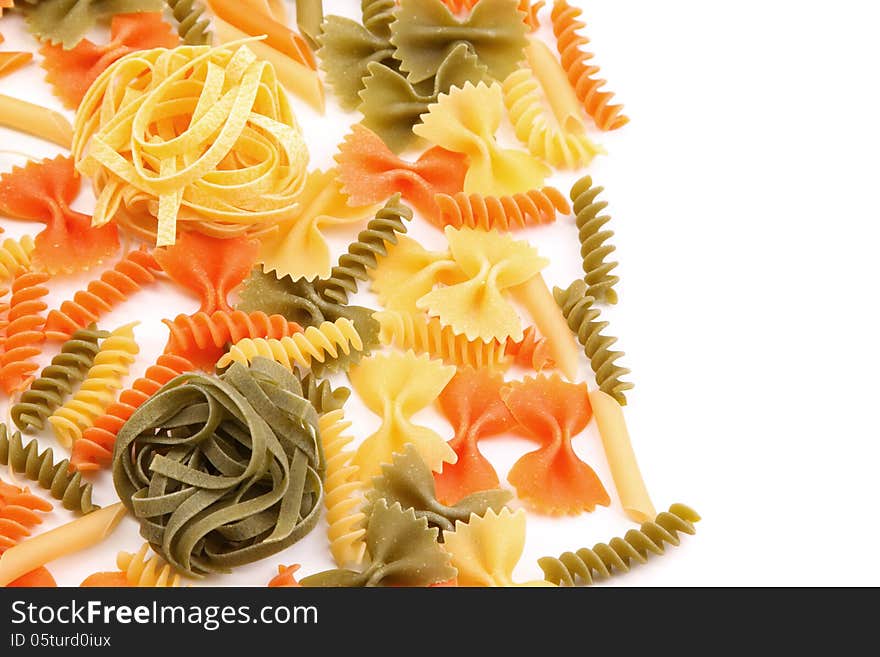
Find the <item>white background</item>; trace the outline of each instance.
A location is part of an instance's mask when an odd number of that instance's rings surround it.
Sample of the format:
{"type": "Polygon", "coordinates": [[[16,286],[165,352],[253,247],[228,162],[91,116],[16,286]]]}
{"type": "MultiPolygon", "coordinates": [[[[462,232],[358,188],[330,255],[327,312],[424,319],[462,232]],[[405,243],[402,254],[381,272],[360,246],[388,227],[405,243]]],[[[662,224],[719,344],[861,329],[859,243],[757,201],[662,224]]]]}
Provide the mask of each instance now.
{"type": "MultiPolygon", "coordinates": [[[[878,465],[876,280],[878,127],[876,10],[861,2],[634,2],[573,2],[585,7],[596,62],[633,121],[619,132],[595,136],[609,151],[588,170],[606,189],[621,277],[619,306],[606,312],[636,384],[625,412],[643,471],[658,510],[677,500],[692,505],[704,516],[697,534],[663,557],[611,581],[617,585],[880,585],[880,567],[873,554],[877,539],[878,465]]],[[[515,575],[524,581],[540,575],[534,559],[621,535],[632,526],[621,513],[593,424],[575,443],[577,452],[596,469],[612,496],[612,507],[574,518],[556,519],[530,514],[526,549],[515,575]]],[[[194,300],[166,286],[156,286],[104,319],[104,329],[138,318],[142,354],[131,376],[138,376],[159,351],[168,335],[159,318],[195,310],[194,300]]],[[[331,566],[322,524],[309,537],[282,554],[207,584],[265,585],[278,563],[302,562],[304,574],[331,566]]],[[[112,570],[117,549],[137,550],[141,542],[134,521],[127,518],[107,543],[49,566],[61,585],[76,585],[92,571],[112,570]]],[[[554,284],[566,284],[580,272],[572,217],[552,227],[523,234],[554,260],[544,276],[554,284]]],[[[296,102],[315,166],[326,167],[354,116],[330,108],[323,118],[296,102]]],[[[36,63],[0,81],[0,92],[56,107],[36,63]]],[[[24,161],[7,150],[39,158],[61,152],[53,146],[0,128],[0,171],[24,161]]],[[[523,440],[503,439],[480,444],[502,477],[529,445],[523,440]]],[[[6,49],[36,49],[14,14],[0,21],[6,49]]],[[[379,421],[353,398],[346,409],[359,439],[373,432],[379,421]]],[[[82,277],[53,283],[52,308],[89,278],[82,277]]],[[[411,231],[428,246],[441,247],[441,233],[422,224],[411,231]]],[[[327,12],[356,16],[356,1],[324,0],[327,12]]],[[[447,436],[452,430],[438,414],[430,410],[416,417],[447,436]]],[[[115,499],[106,473],[96,483],[96,501],[105,505],[115,499]]],[[[6,236],[37,232],[38,226],[3,220],[6,236]]],[[[338,253],[358,229],[350,228],[332,236],[338,253]]],[[[69,513],[56,509],[45,527],[70,520],[69,513]]],[[[93,197],[85,191],[76,207],[88,212],[93,197]]],[[[553,179],[565,190],[573,175],[553,179]]],[[[586,360],[580,375],[592,384],[586,360]]]]}

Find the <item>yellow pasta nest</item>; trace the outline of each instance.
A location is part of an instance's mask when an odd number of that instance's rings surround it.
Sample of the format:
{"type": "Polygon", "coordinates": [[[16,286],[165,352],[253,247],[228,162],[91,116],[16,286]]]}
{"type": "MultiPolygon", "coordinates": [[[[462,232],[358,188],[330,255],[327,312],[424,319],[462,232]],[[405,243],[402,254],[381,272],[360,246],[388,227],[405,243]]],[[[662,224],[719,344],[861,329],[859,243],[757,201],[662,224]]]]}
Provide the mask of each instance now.
{"type": "Polygon", "coordinates": [[[230,349],[218,362],[217,367],[225,367],[233,362],[237,362],[247,365],[257,357],[269,358],[292,370],[295,364],[307,368],[311,367],[313,362],[324,363],[328,360],[363,350],[363,343],[351,320],[340,318],[334,322],[324,321],[317,327],[308,327],[304,332],[277,339],[268,338],[244,339],[237,342],[230,349]]]}
{"type": "Polygon", "coordinates": [[[117,556],[117,567],[125,573],[128,582],[131,586],[156,588],[165,587],[181,587],[181,576],[157,554],[148,559],[149,545],[145,542],[137,553],[120,552],[117,556]]]}
{"type": "Polygon", "coordinates": [[[353,452],[347,448],[353,438],[344,433],[352,424],[345,420],[342,409],[328,412],[319,417],[319,433],[325,457],[325,505],[327,512],[328,538],[332,555],[340,567],[359,565],[364,557],[366,546],[364,541],[366,518],[362,510],[364,504],[358,466],[352,463],[353,452]]]}
{"type": "Polygon", "coordinates": [[[237,42],[220,47],[192,46],[135,52],[115,62],[92,84],[76,115],[72,149],[79,171],[93,180],[97,201],[92,223],[98,227],[114,219],[123,228],[164,245],[175,243],[177,222],[185,222],[187,227],[217,237],[230,237],[246,233],[262,233],[296,213],[296,198],[305,180],[308,155],[300,128],[272,65],[257,58],[245,43],[237,42]]]}

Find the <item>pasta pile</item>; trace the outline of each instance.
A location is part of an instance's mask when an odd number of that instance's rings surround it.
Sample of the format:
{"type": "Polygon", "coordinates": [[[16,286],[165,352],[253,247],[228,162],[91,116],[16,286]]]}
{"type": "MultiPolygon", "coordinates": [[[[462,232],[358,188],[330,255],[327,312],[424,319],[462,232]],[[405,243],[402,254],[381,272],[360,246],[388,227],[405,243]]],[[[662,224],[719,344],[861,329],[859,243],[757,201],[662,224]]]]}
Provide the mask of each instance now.
{"type": "MultiPolygon", "coordinates": [[[[49,85],[69,115],[0,93],[0,125],[50,141],[66,152],[0,172],[0,219],[38,222],[40,231],[0,243],[0,392],[8,403],[8,423],[0,425],[0,467],[28,481],[38,493],[0,481],[0,585],[55,585],[46,563],[101,543],[127,513],[138,522],[140,538],[81,586],[185,587],[247,565],[264,570],[252,583],[277,587],[470,586],[571,586],[626,572],[694,532],[699,514],[680,503],[656,513],[623,414],[632,385],[603,310],[622,295],[605,190],[585,170],[604,150],[595,137],[629,122],[599,77],[579,9],[565,0],[360,0],[360,21],[326,13],[322,0],[25,0],[0,6],[24,14],[49,85]],[[526,578],[513,575],[526,550],[528,515],[577,516],[603,507],[637,525],[612,540],[537,561],[526,578]],[[301,130],[297,112],[321,114],[326,102],[322,79],[341,108],[357,112],[357,124],[343,127],[330,165],[309,166],[310,133],[301,130]],[[191,307],[152,325],[113,319],[174,288],[191,307]],[[553,252],[528,240],[554,222],[583,269],[559,279],[553,252]],[[323,568],[301,548],[324,514],[331,569],[323,568]],[[504,436],[528,439],[504,469],[482,441],[504,436]],[[41,514],[52,509],[45,496],[76,516],[52,531],[40,532],[41,514]],[[166,340],[141,369],[143,336],[159,331],[166,340]],[[86,273],[76,292],[56,303],[64,275],[86,273]],[[74,209],[84,181],[97,199],[92,214],[74,209]],[[111,481],[117,498],[92,501],[94,481],[111,481]],[[375,417],[362,423],[350,410],[353,396],[375,417]]],[[[0,77],[32,61],[30,52],[0,52],[0,77]]]]}

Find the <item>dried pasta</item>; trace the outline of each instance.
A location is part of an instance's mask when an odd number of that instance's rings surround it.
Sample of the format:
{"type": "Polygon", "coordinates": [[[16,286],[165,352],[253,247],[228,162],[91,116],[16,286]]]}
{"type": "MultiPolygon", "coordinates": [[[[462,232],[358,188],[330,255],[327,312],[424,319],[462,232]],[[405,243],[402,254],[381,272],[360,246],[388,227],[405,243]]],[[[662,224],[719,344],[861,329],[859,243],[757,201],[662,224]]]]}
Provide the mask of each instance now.
{"type": "Polygon", "coordinates": [[[518,12],[518,0],[482,0],[467,17],[459,21],[440,0],[400,0],[390,41],[396,48],[393,56],[399,60],[401,70],[407,73],[410,82],[417,83],[433,77],[451,50],[459,43],[465,42],[487,68],[490,76],[501,80],[515,70],[526,44],[526,28],[518,12]]]}
{"type": "Polygon", "coordinates": [[[513,579],[513,571],[520,559],[525,545],[526,515],[522,509],[514,512],[506,507],[499,512],[491,510],[481,517],[474,513],[467,522],[456,520],[455,530],[445,533],[445,548],[451,555],[452,564],[458,572],[458,586],[473,587],[543,587],[555,585],[543,580],[515,583],[513,579]]]}
{"type": "Polygon", "coordinates": [[[516,422],[541,444],[540,448],[521,457],[508,473],[508,480],[516,488],[518,496],[543,512],[554,514],[575,514],[585,511],[593,511],[596,505],[609,506],[610,498],[595,472],[574,453],[571,440],[586,428],[592,415],[587,385],[562,382],[558,375],[550,376],[541,375],[505,385],[500,392],[501,398],[516,422]]]}
{"type": "Polygon", "coordinates": [[[379,210],[379,205],[389,194],[379,199],[363,203],[349,196],[343,188],[343,182],[334,168],[326,171],[314,170],[308,174],[304,187],[297,200],[299,207],[294,217],[279,223],[277,231],[262,240],[258,260],[266,272],[275,272],[278,277],[287,275],[295,279],[303,277],[311,280],[317,277],[327,277],[331,275],[331,260],[329,247],[321,230],[325,226],[336,226],[359,223],[379,210]]]}
{"type": "Polygon", "coordinates": [[[365,495],[368,502],[366,513],[370,515],[372,505],[381,498],[389,507],[398,504],[404,509],[413,509],[417,517],[427,519],[429,526],[440,529],[439,539],[443,540],[447,532],[453,531],[459,523],[500,511],[513,496],[509,491],[499,489],[479,491],[461,499],[453,505],[446,505],[437,499],[433,474],[413,444],[407,444],[402,451],[394,454],[391,463],[382,464],[381,475],[374,477],[372,486],[365,495]]]}
{"type": "Polygon", "coordinates": [[[220,572],[276,554],[305,536],[316,525],[323,493],[320,468],[322,459],[317,433],[317,414],[308,401],[296,393],[298,380],[280,364],[258,358],[248,368],[236,362],[220,378],[192,373],[175,378],[137,409],[119,432],[113,458],[113,481],[121,500],[140,522],[142,535],[172,567],[184,575],[197,576],[220,572]]]}
{"type": "Polygon", "coordinates": [[[597,384],[602,391],[610,395],[621,405],[626,405],[625,391],[634,388],[632,383],[621,379],[631,371],[617,364],[623,353],[612,348],[618,339],[603,333],[609,322],[600,320],[600,310],[594,306],[594,298],[587,294],[587,284],[581,280],[576,280],[566,289],[554,288],[554,296],[570,328],[584,349],[595,375],[597,384]]]}
{"type": "Polygon", "coordinates": [[[467,44],[455,45],[440,65],[433,80],[431,93],[423,93],[420,85],[415,85],[397,70],[379,62],[369,62],[366,68],[368,73],[362,82],[363,88],[359,93],[360,103],[357,108],[364,116],[363,125],[377,134],[392,151],[397,153],[411,145],[416,138],[412,128],[421,121],[420,116],[428,111],[430,105],[437,102],[439,94],[448,92],[452,87],[461,87],[467,82],[478,83],[487,77],[487,69],[470,50],[467,44]]]}
{"type": "Polygon", "coordinates": [[[170,330],[170,335],[164,351],[183,357],[202,369],[212,369],[225,352],[227,343],[236,343],[246,338],[281,338],[301,332],[302,328],[296,323],[287,321],[283,316],[256,311],[250,313],[235,311],[217,311],[211,314],[199,313],[192,315],[179,315],[173,320],[162,320],[170,330]]]}
{"type": "Polygon", "coordinates": [[[322,26],[322,32],[317,39],[320,45],[317,53],[321,68],[325,71],[327,80],[344,109],[354,110],[360,102],[359,93],[363,87],[363,79],[368,75],[368,65],[373,61],[396,70],[398,63],[393,59],[394,47],[389,41],[391,32],[390,27],[394,19],[393,10],[396,0],[361,0],[363,25],[350,19],[334,15],[326,16],[322,26]]]}
{"type": "Polygon", "coordinates": [[[270,580],[267,587],[271,588],[300,587],[300,585],[296,580],[294,575],[299,570],[300,566],[298,563],[290,566],[278,565],[278,574],[270,580]]]}
{"type": "Polygon", "coordinates": [[[586,26],[579,18],[582,13],[581,8],[573,7],[565,0],[554,0],[551,18],[553,29],[562,66],[566,72],[571,86],[586,110],[601,130],[616,130],[630,121],[622,112],[622,105],[611,104],[614,93],[602,90],[606,80],[596,78],[600,68],[591,63],[593,54],[583,49],[589,42],[588,38],[577,32],[586,26]]]}
{"type": "MultiPolygon", "coordinates": [[[[28,52],[18,51],[8,51],[4,52],[0,52],[0,78],[1,78],[25,66],[31,62],[33,58],[32,54],[28,52]]],[[[0,34],[0,44],[4,41],[2,34],[0,34]]],[[[2,12],[2,7],[0,7],[0,12],[2,12]]]]}
{"type": "Polygon", "coordinates": [[[367,515],[362,511],[363,502],[362,495],[363,489],[358,466],[352,462],[353,454],[349,446],[353,438],[345,433],[351,426],[351,422],[345,420],[343,409],[337,409],[320,415],[318,422],[319,434],[326,461],[326,469],[324,482],[326,515],[328,527],[327,532],[330,550],[336,564],[340,567],[359,566],[364,559],[366,547],[364,541],[367,515]]]}
{"type": "Polygon", "coordinates": [[[145,286],[153,283],[160,268],[153,254],[145,246],[139,249],[130,251],[117,262],[112,269],[105,271],[100,277],[89,282],[86,288],[75,293],[72,299],[63,301],[60,308],[51,310],[47,316],[44,332],[49,340],[65,340],[77,330],[85,327],[98,320],[117,305],[127,300],[145,286]]]}
{"type": "Polygon", "coordinates": [[[80,192],[80,178],[70,157],[59,156],[37,162],[29,162],[26,166],[14,168],[0,177],[0,212],[14,218],[45,223],[47,227],[35,237],[32,258],[34,268],[43,269],[52,274],[88,269],[117,252],[119,244],[115,226],[92,227],[90,217],[71,209],[70,204],[80,192]]]}
{"type": "Polygon", "coordinates": [[[464,181],[463,190],[466,194],[478,193],[489,196],[508,196],[541,187],[550,171],[546,164],[524,151],[502,148],[498,143],[495,136],[502,120],[504,107],[502,88],[497,82],[487,86],[483,81],[476,85],[468,82],[462,88],[452,88],[448,94],[440,94],[437,102],[429,106],[428,112],[422,115],[422,123],[413,128],[414,133],[443,148],[466,154],[471,161],[464,181]]]}
{"type": "Polygon", "coordinates": [[[36,482],[56,499],[61,501],[63,508],[80,513],[90,513],[99,507],[91,502],[92,484],[83,481],[80,473],[70,473],[68,459],[55,463],[52,449],[48,448],[40,452],[36,439],[32,439],[24,446],[20,432],[16,431],[11,434],[5,424],[0,423],[0,464],[7,465],[11,472],[23,474],[29,479],[36,482]]]}
{"type": "Polygon", "coordinates": [[[196,293],[200,300],[199,312],[210,314],[218,311],[232,311],[228,298],[230,294],[248,275],[256,259],[260,246],[257,240],[244,236],[222,239],[190,231],[182,231],[174,245],[157,249],[154,254],[156,260],[162,268],[174,281],[196,293]]]}
{"type": "MultiPolygon", "coordinates": [[[[523,15],[523,20],[532,32],[539,27],[540,23],[537,15],[540,9],[544,6],[545,2],[540,0],[532,4],[531,0],[520,0],[518,8],[519,12],[523,15]]],[[[450,10],[456,13],[470,12],[473,8],[480,0],[441,0],[450,10]]]]}
{"type": "Polygon", "coordinates": [[[155,554],[148,558],[148,554],[150,549],[148,544],[144,543],[140,549],[134,554],[122,551],[117,554],[117,566],[125,575],[130,586],[139,587],[162,588],[181,587],[181,577],[160,556],[155,554]]]}
{"type": "Polygon", "coordinates": [[[183,43],[187,45],[211,45],[212,39],[209,21],[203,18],[204,6],[200,0],[164,0],[176,22],[178,34],[183,43]]]}
{"type": "Polygon", "coordinates": [[[539,559],[539,564],[547,581],[563,586],[574,586],[579,580],[588,585],[592,584],[596,575],[608,577],[616,572],[625,573],[629,571],[633,562],[645,564],[649,554],[662,555],[665,551],[665,544],[676,546],[680,544],[679,532],[691,535],[696,533],[694,525],[701,517],[692,509],[682,504],[673,504],[668,511],[660,513],[653,521],[644,522],[638,530],[630,529],[623,538],[616,537],[607,543],[599,543],[591,548],[583,548],[573,552],[565,552],[557,558],[547,557],[539,559]]]}
{"type": "Polygon", "coordinates": [[[392,455],[408,443],[414,444],[421,456],[432,470],[439,471],[443,462],[455,462],[455,453],[438,434],[431,429],[412,423],[410,417],[434,401],[454,374],[456,370],[426,356],[418,357],[410,351],[375,355],[365,359],[350,371],[349,376],[353,387],[368,408],[383,418],[379,429],[364,440],[358,448],[353,461],[358,466],[361,480],[367,482],[380,472],[382,463],[390,463],[392,455]]]}
{"type": "Polygon", "coordinates": [[[72,394],[76,386],[80,384],[94,363],[100,341],[107,337],[107,332],[98,330],[93,324],[86,328],[79,329],[65,342],[60,351],[41,372],[39,378],[35,379],[10,410],[10,416],[17,427],[26,433],[42,430],[48,417],[62,405],[66,396],[72,394]]]}
{"type": "Polygon", "coordinates": [[[95,419],[94,425],[84,430],[81,438],[74,443],[70,461],[71,468],[79,472],[92,472],[110,465],[117,434],[136,409],[161,388],[166,383],[184,372],[196,370],[196,366],[181,356],[170,354],[161,354],[155,363],[147,368],[143,376],[137,379],[130,388],[120,394],[118,400],[108,407],[105,414],[95,419]]]}
{"type": "Polygon", "coordinates": [[[352,322],[344,318],[340,318],[334,322],[325,322],[317,327],[307,327],[304,332],[278,339],[246,338],[235,343],[230,349],[217,363],[217,368],[223,368],[235,361],[247,365],[257,357],[264,357],[279,363],[292,370],[296,366],[311,369],[318,372],[340,369],[350,361],[356,361],[364,346],[352,322]]]}
{"type": "Polygon", "coordinates": [[[444,193],[451,194],[461,191],[467,166],[467,157],[436,146],[424,152],[416,162],[408,162],[394,155],[377,135],[363,126],[355,125],[340,147],[336,160],[339,165],[339,178],[352,203],[362,204],[379,202],[397,192],[423,214],[430,216],[437,215],[435,195],[444,193]]]}
{"type": "Polygon", "coordinates": [[[0,555],[0,586],[5,586],[22,575],[59,558],[72,554],[97,544],[104,540],[116,527],[125,513],[125,508],[121,502],[73,520],[66,524],[33,537],[14,546],[0,555]]]}
{"type": "Polygon", "coordinates": [[[323,12],[323,0],[296,0],[296,19],[298,28],[305,38],[312,49],[318,48],[318,38],[322,30],[322,24],[324,19],[323,12]]]}
{"type": "Polygon", "coordinates": [[[439,317],[441,323],[452,326],[456,333],[464,334],[470,340],[505,340],[509,337],[516,341],[523,339],[523,331],[517,311],[504,296],[505,290],[523,283],[535,276],[549,261],[538,256],[537,251],[524,241],[515,241],[508,235],[494,231],[488,232],[466,228],[458,229],[447,227],[445,231],[452,256],[467,278],[462,282],[432,290],[418,300],[417,307],[427,310],[430,315],[439,317]]]}
{"type": "Polygon", "coordinates": [[[47,72],[45,80],[51,85],[55,94],[68,109],[76,109],[85,95],[89,87],[105,69],[115,61],[131,52],[159,47],[173,48],[179,44],[179,38],[170,26],[164,22],[161,13],[155,12],[130,13],[114,15],[111,22],[110,43],[98,45],[87,39],[82,39],[72,49],[66,50],[61,45],[44,44],[40,51],[43,57],[42,66],[47,72]]]}
{"type": "Polygon", "coordinates": [[[49,291],[44,285],[50,277],[47,273],[21,270],[12,283],[7,325],[0,355],[0,386],[7,395],[26,386],[38,366],[33,361],[41,352],[40,345],[46,340],[42,331],[45,321],[44,312],[48,305],[42,300],[49,291]]]}
{"type": "Polygon", "coordinates": [[[500,373],[481,368],[461,367],[437,398],[440,410],[453,426],[456,433],[449,444],[456,454],[456,462],[444,464],[442,470],[434,475],[438,499],[449,506],[478,491],[498,488],[501,483],[493,466],[479,450],[478,443],[483,438],[508,432],[516,428],[518,424],[499,395],[504,382],[500,373]]]}
{"type": "Polygon", "coordinates": [[[31,259],[35,246],[33,238],[29,235],[25,235],[17,240],[9,237],[0,244],[0,281],[11,281],[20,268],[29,269],[31,264],[31,259]]]}
{"type": "Polygon", "coordinates": [[[582,113],[576,96],[566,82],[565,73],[547,46],[537,39],[530,39],[526,49],[528,66],[514,71],[503,81],[504,99],[516,136],[528,149],[530,153],[555,167],[573,169],[587,166],[596,155],[605,151],[594,143],[588,135],[586,126],[580,117],[582,113]],[[552,110],[550,117],[545,109],[545,102],[552,110]]]}
{"type": "Polygon", "coordinates": [[[299,380],[302,396],[308,400],[321,416],[337,410],[341,410],[352,392],[346,387],[333,387],[327,380],[321,380],[310,371],[301,375],[295,373],[299,380]]]}
{"type": "Polygon", "coordinates": [[[46,513],[52,510],[52,505],[38,496],[31,494],[27,488],[21,488],[7,483],[0,479],[0,554],[17,544],[23,539],[31,535],[31,530],[43,522],[40,513],[46,513]]]}
{"type": "Polygon", "coordinates": [[[114,0],[110,3],[99,0],[24,0],[27,22],[31,32],[40,39],[52,43],[59,43],[66,49],[72,49],[99,20],[118,14],[161,11],[164,0],[114,0]]]}
{"type": "Polygon", "coordinates": [[[488,231],[495,229],[502,231],[509,231],[554,222],[559,213],[566,214],[570,211],[570,207],[563,194],[553,187],[549,186],[509,196],[487,196],[480,194],[467,194],[460,192],[453,195],[438,194],[433,198],[439,211],[435,217],[429,217],[439,227],[451,226],[455,228],[467,227],[488,231]]]}
{"type": "Polygon", "coordinates": [[[438,529],[429,527],[426,519],[417,517],[412,509],[402,510],[399,504],[388,506],[383,499],[373,505],[365,536],[365,540],[370,558],[369,565],[361,572],[344,569],[337,569],[311,575],[301,580],[301,585],[305,587],[364,587],[387,586],[426,586],[450,580],[457,573],[449,561],[449,554],[437,543],[438,529]]]}
{"type": "Polygon", "coordinates": [[[178,224],[219,238],[262,231],[295,209],[297,196],[304,182],[308,155],[302,133],[272,66],[256,57],[246,44],[226,47],[186,46],[133,53],[115,62],[91,86],[76,115],[73,149],[79,170],[90,177],[98,199],[92,223],[100,227],[113,219],[127,230],[166,246],[175,242],[178,224]],[[165,89],[175,80],[185,76],[189,83],[174,99],[190,108],[190,119],[156,135],[151,127],[163,116],[165,89]],[[217,84],[224,74],[226,87],[217,84]]]}
{"type": "Polygon", "coordinates": [[[571,197],[581,245],[581,254],[583,262],[584,279],[588,286],[585,294],[591,296],[597,301],[617,304],[618,296],[614,287],[620,278],[611,272],[618,266],[617,262],[607,260],[615,250],[614,246],[608,243],[614,232],[602,228],[611,220],[608,215],[601,214],[607,206],[606,201],[596,201],[596,197],[602,192],[604,188],[593,184],[592,178],[587,175],[576,181],[571,190],[571,197]]]}
{"type": "Polygon", "coordinates": [[[396,194],[380,209],[353,243],[349,245],[347,252],[340,257],[337,265],[333,267],[328,278],[316,280],[314,285],[317,292],[327,300],[341,305],[348,304],[348,295],[357,292],[358,281],[369,281],[368,271],[376,268],[378,258],[387,254],[387,245],[397,243],[398,234],[407,232],[407,222],[413,218],[412,210],[400,202],[400,195],[396,194]]]}
{"type": "Polygon", "coordinates": [[[73,129],[69,120],[63,115],[48,108],[2,94],[0,94],[0,126],[9,128],[41,138],[69,149],[72,143],[73,129]]]}
{"type": "Polygon", "coordinates": [[[48,420],[59,443],[69,449],[81,438],[84,430],[94,425],[94,421],[104,413],[113,401],[139,351],[134,335],[135,322],[118,328],[102,341],[98,352],[80,388],[72,398],[49,416],[48,420]]]}

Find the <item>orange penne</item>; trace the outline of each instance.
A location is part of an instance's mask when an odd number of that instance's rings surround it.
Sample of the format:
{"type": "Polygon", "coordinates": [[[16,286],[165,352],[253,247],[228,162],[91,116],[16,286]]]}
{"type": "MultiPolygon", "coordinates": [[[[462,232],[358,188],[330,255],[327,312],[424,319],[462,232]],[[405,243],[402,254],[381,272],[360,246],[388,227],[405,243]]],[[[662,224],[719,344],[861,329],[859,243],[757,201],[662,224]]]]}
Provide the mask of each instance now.
{"type": "Polygon", "coordinates": [[[31,62],[33,57],[31,53],[18,51],[12,51],[8,52],[0,52],[0,77],[7,75],[31,62]]]}
{"type": "Polygon", "coordinates": [[[301,36],[266,14],[260,3],[253,0],[208,0],[208,4],[218,17],[249,35],[254,36],[266,35],[265,43],[296,61],[316,71],[316,62],[309,46],[301,36]]]}

